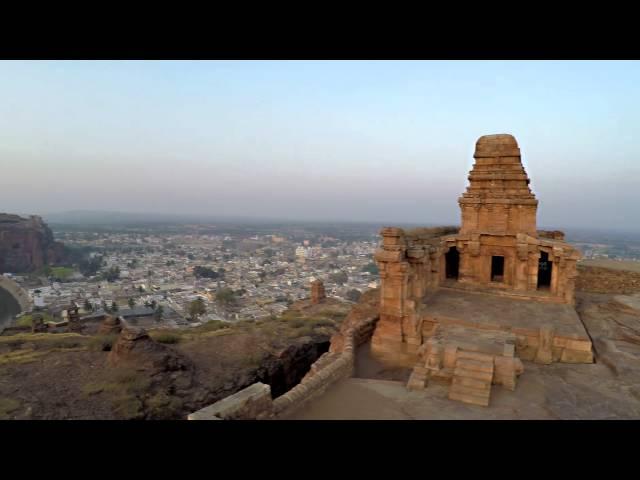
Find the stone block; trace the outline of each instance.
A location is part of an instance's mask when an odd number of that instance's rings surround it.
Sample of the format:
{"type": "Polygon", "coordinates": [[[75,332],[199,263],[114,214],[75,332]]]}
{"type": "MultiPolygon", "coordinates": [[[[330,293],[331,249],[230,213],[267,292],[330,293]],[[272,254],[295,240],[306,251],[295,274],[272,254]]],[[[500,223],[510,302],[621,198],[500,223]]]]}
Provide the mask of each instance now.
{"type": "Polygon", "coordinates": [[[590,351],[582,351],[578,350],[564,349],[560,361],[564,363],[593,363],[593,353],[590,351]]]}
{"type": "Polygon", "coordinates": [[[188,419],[193,420],[244,419],[256,419],[259,415],[273,411],[273,401],[271,397],[271,393],[270,386],[260,383],[256,383],[244,389],[211,405],[189,415],[188,419]]]}

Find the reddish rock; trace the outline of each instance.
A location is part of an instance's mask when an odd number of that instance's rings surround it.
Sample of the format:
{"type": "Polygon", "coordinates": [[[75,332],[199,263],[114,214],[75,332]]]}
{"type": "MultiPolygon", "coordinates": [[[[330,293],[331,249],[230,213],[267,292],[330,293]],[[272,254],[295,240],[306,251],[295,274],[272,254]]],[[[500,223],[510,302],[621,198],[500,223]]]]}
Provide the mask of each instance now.
{"type": "Polygon", "coordinates": [[[119,317],[115,317],[110,315],[106,315],[98,330],[98,334],[102,334],[106,335],[111,334],[118,334],[122,331],[122,326],[119,317]]]}
{"type": "Polygon", "coordinates": [[[52,232],[39,216],[32,216],[25,218],[16,215],[0,213],[0,272],[22,272],[35,270],[45,265],[59,263],[63,258],[63,243],[54,241],[52,232]]]}
{"type": "Polygon", "coordinates": [[[108,359],[109,365],[118,365],[127,363],[134,364],[137,368],[149,370],[156,372],[166,372],[183,370],[187,370],[191,368],[191,362],[184,356],[169,347],[154,341],[143,328],[125,327],[122,330],[109,355],[108,359]]]}

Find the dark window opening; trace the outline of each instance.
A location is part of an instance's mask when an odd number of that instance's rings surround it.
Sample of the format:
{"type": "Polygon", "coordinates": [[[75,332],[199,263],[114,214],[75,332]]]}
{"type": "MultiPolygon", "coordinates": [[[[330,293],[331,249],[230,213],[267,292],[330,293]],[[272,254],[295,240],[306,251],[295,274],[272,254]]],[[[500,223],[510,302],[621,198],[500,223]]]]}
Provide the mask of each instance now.
{"type": "Polygon", "coordinates": [[[538,272],[538,281],[537,288],[549,288],[551,284],[552,268],[553,262],[549,261],[549,255],[545,252],[541,252],[541,256],[539,261],[538,272]]]}
{"type": "Polygon", "coordinates": [[[504,256],[492,256],[491,273],[491,281],[496,282],[502,282],[504,277],[504,256]]]}
{"type": "Polygon", "coordinates": [[[451,247],[445,255],[446,269],[446,278],[458,279],[459,263],[459,253],[456,247],[451,247]]]}
{"type": "Polygon", "coordinates": [[[16,244],[13,244],[12,248],[14,249],[18,249],[20,248],[20,244],[18,243],[14,243],[16,244]]]}

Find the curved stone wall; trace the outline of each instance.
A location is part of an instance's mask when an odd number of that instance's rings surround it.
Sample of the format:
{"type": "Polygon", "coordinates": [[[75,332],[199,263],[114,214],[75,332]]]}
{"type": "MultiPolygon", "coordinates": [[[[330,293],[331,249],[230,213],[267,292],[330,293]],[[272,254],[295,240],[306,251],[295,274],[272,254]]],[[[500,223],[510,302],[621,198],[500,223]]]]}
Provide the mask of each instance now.
{"type": "Polygon", "coordinates": [[[27,292],[23,289],[14,281],[4,275],[0,275],[0,288],[2,288],[9,292],[16,300],[20,306],[22,312],[26,312],[27,311],[31,311],[33,305],[31,300],[27,292]]]}

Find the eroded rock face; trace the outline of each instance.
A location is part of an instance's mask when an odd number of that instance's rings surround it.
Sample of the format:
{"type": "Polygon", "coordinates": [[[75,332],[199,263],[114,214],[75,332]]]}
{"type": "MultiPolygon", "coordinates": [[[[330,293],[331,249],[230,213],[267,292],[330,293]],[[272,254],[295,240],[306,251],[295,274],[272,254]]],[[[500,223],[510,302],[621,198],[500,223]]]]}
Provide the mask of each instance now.
{"type": "Polygon", "coordinates": [[[35,270],[49,264],[54,264],[62,260],[64,247],[62,243],[54,241],[52,232],[39,216],[32,216],[25,218],[13,214],[0,213],[0,272],[22,272],[35,270]]]}

